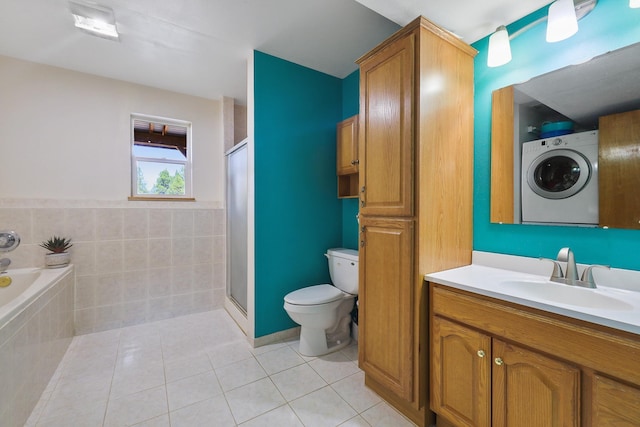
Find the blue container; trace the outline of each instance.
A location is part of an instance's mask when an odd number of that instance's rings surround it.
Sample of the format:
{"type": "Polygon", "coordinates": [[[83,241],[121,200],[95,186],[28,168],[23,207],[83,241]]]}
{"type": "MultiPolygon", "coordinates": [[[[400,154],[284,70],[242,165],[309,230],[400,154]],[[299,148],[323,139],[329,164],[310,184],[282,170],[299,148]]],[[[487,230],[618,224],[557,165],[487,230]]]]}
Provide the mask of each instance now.
{"type": "MultiPolygon", "coordinates": [[[[570,131],[565,133],[571,133],[573,130],[575,124],[571,121],[560,121],[556,122],[543,122],[541,128],[541,135],[549,132],[562,131],[570,131]]],[[[553,136],[558,136],[556,135],[550,135],[553,136]]]]}

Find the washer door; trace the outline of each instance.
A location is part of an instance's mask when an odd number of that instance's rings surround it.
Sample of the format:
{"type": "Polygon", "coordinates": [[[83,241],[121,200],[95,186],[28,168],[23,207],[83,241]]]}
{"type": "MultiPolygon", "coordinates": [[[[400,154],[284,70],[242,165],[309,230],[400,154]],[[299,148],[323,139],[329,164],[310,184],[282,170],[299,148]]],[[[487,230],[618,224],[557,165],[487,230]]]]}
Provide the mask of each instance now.
{"type": "Polygon", "coordinates": [[[546,152],[535,159],[530,165],[527,172],[527,178],[528,184],[532,191],[544,198],[551,199],[562,199],[570,197],[580,192],[589,181],[591,174],[591,167],[589,161],[581,154],[575,151],[566,149],[559,149],[546,152]]]}

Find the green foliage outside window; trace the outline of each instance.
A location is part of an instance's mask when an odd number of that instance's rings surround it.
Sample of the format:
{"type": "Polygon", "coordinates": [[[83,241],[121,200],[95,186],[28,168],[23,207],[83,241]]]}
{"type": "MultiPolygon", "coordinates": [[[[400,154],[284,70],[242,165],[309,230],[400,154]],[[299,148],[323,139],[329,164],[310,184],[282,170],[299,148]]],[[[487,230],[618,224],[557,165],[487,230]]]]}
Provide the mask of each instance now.
{"type": "Polygon", "coordinates": [[[174,195],[185,195],[185,172],[183,167],[175,171],[173,177],[167,169],[162,170],[159,174],[153,187],[149,190],[145,181],[142,169],[138,166],[137,170],[138,180],[137,178],[138,189],[138,194],[151,194],[174,195]]]}

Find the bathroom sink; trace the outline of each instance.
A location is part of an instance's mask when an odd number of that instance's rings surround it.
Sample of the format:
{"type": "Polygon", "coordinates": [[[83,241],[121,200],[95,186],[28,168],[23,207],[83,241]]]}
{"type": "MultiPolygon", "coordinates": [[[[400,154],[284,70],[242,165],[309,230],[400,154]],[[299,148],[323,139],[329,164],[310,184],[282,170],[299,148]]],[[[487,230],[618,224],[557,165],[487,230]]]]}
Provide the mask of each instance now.
{"type": "Polygon", "coordinates": [[[506,280],[499,282],[499,287],[509,292],[511,295],[521,297],[580,307],[595,309],[610,310],[632,310],[633,306],[622,299],[625,297],[613,290],[600,288],[592,289],[547,281],[529,280],[506,280]]]}

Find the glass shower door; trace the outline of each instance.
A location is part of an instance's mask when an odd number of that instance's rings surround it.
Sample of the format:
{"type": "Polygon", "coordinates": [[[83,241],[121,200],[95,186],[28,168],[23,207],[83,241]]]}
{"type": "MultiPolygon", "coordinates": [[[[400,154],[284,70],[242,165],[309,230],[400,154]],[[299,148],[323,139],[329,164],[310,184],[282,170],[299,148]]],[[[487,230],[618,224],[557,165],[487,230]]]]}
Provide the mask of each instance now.
{"type": "Polygon", "coordinates": [[[247,146],[246,140],[233,147],[227,154],[227,210],[227,296],[246,316],[247,308],[247,176],[247,146]]]}

